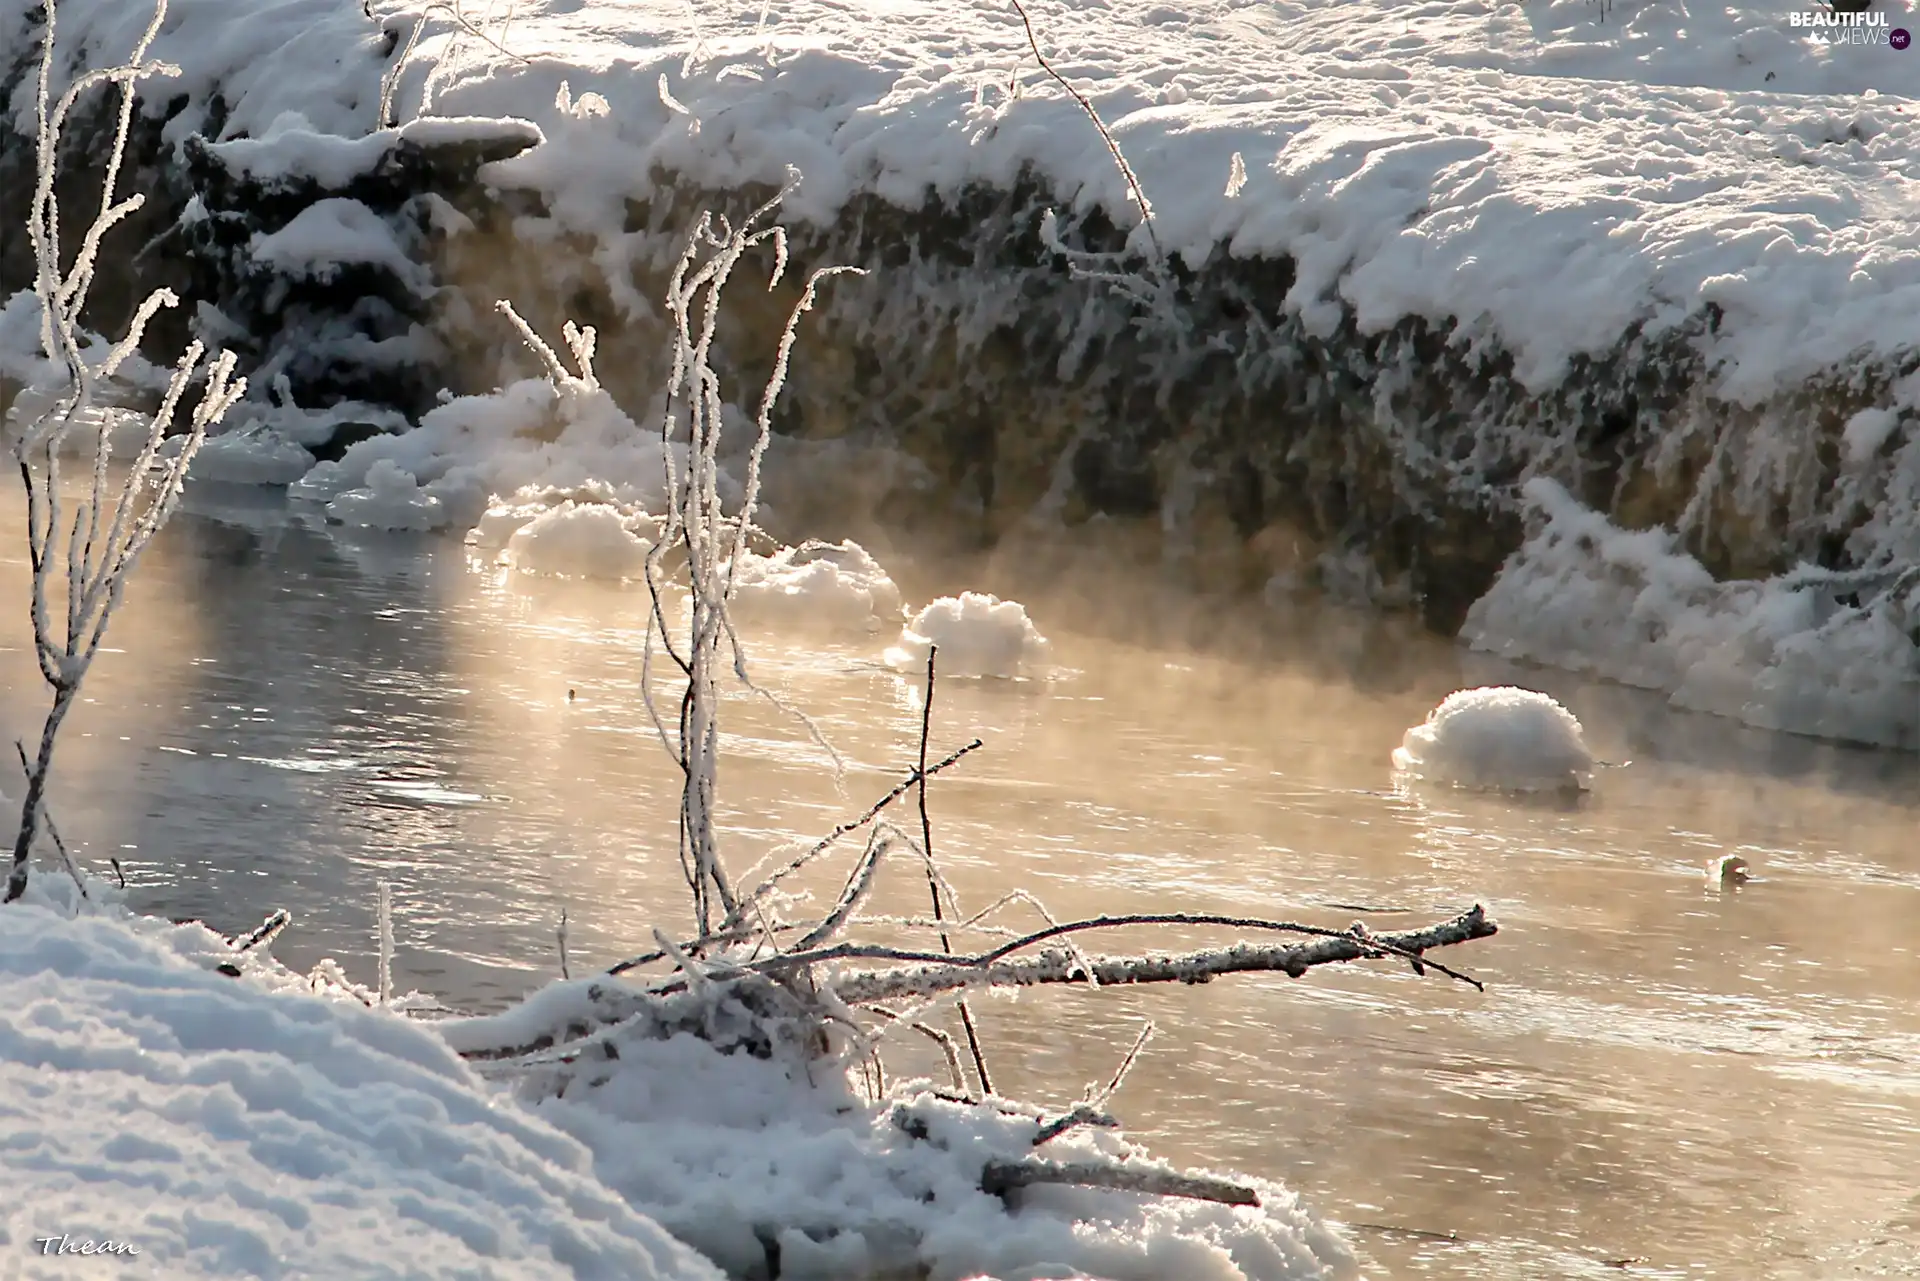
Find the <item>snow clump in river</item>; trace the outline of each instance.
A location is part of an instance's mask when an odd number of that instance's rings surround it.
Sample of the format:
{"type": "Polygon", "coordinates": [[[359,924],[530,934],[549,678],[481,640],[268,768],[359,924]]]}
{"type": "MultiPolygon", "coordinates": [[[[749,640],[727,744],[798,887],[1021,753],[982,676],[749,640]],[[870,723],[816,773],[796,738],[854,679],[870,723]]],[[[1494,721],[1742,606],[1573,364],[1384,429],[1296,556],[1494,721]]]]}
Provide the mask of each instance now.
{"type": "Polygon", "coordinates": [[[1588,789],[1595,762],[1577,718],[1553,698],[1535,691],[1505,686],[1459,690],[1447,696],[1420,725],[1410,728],[1391,756],[1396,770],[1414,779],[1474,789],[1523,792],[1588,789]]]}
{"type": "Polygon", "coordinates": [[[887,664],[901,671],[923,670],[931,647],[939,647],[938,673],[947,676],[1018,678],[1043,671],[1051,652],[1050,643],[1032,622],[1023,605],[993,595],[968,591],[957,596],[937,599],[919,611],[903,629],[898,642],[884,653],[887,664]]]}

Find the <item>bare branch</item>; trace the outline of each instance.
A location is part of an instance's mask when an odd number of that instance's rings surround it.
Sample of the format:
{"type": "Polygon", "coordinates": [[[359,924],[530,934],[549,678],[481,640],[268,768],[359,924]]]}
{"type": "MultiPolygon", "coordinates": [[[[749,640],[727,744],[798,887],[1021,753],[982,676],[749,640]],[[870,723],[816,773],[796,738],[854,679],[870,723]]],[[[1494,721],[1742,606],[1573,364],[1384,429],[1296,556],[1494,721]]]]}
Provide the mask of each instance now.
{"type": "Polygon", "coordinates": [[[1154,230],[1152,208],[1135,174],[1112,133],[1089,98],[1064,77],[1052,64],[1041,50],[1031,19],[1021,0],[1010,0],[1022,22],[1031,50],[1042,69],[1076,101],[1094,124],[1127,185],[1129,192],[1140,210],[1141,223],[1153,248],[1156,259],[1163,259],[1164,255],[1154,230]]]}

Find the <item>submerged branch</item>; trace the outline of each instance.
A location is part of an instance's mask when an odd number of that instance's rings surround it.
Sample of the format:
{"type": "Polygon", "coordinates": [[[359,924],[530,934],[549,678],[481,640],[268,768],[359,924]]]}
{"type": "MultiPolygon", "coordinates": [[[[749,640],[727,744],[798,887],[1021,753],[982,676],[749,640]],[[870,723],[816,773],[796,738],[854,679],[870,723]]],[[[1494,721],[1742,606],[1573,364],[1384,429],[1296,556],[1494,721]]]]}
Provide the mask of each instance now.
{"type": "Polygon", "coordinates": [[[1016,1188],[1038,1184],[1064,1184],[1204,1200],[1228,1205],[1257,1207],[1262,1203],[1256,1191],[1247,1185],[1212,1176],[1094,1162],[1063,1163],[1032,1159],[1015,1162],[996,1160],[987,1164],[981,1179],[982,1191],[999,1196],[1016,1188]]]}

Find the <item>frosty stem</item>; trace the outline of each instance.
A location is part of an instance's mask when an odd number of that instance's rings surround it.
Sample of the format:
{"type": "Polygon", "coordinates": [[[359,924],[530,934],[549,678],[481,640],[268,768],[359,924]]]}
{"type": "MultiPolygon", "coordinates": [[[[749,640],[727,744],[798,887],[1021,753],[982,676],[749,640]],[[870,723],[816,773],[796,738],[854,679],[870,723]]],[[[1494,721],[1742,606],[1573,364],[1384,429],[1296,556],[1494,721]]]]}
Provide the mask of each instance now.
{"type": "Polygon", "coordinates": [[[191,461],[205,435],[244,391],[244,380],[233,378],[234,357],[225,352],[202,370],[202,345],[193,343],[175,368],[143,443],[116,495],[108,474],[112,448],[107,418],[94,415],[92,488],[67,519],[62,507],[61,447],[71,429],[96,406],[98,388],[135,352],[154,313],[179,303],[172,291],[158,289],[137,306],[126,335],[90,364],[80,321],[94,280],[101,240],[112,227],[142,206],[143,196],[115,197],[140,79],[178,73],[176,68],[145,59],[167,13],[165,0],[157,2],[152,19],[126,63],[78,75],[56,101],[52,95],[58,5],[46,0],[36,103],[36,183],[30,204],[28,230],[36,261],[35,283],[44,352],[67,376],[66,392],[21,431],[13,450],[28,504],[28,550],[32,572],[31,613],[36,659],[53,698],[32,760],[5,893],[6,902],[17,900],[27,887],[31,851],[43,819],[47,785],[58,737],[138,560],[176,505],[191,461]],[[63,271],[55,181],[61,132],[82,93],[98,84],[117,84],[122,92],[99,205],[70,267],[63,271]],[[201,375],[207,380],[178,454],[161,461],[160,449],[190,385],[201,375]],[[56,629],[49,606],[49,586],[62,568],[66,624],[56,629]],[[149,471],[158,471],[150,491],[145,488],[149,471]]]}

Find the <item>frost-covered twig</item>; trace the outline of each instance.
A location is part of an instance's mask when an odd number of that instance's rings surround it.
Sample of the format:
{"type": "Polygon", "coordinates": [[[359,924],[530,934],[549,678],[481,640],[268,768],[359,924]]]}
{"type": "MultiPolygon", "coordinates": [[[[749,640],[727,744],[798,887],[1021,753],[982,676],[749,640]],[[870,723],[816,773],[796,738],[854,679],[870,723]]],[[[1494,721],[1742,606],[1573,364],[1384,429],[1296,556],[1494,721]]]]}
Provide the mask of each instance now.
{"type": "MultiPolygon", "coordinates": [[[[379,103],[379,128],[390,128],[400,123],[393,115],[393,99],[399,81],[425,30],[428,18],[436,13],[445,15],[452,20],[457,30],[480,40],[502,56],[523,65],[532,65],[532,59],[511,50],[504,44],[505,26],[499,40],[490,35],[466,16],[459,5],[448,0],[433,0],[423,7],[413,23],[407,40],[399,55],[383,75],[379,103]]],[[[428,108],[432,88],[431,77],[422,92],[422,113],[428,108]]],[[[510,26],[512,14],[510,10],[508,20],[510,26]]]]}
{"type": "Polygon", "coordinates": [[[36,182],[29,209],[29,237],[36,259],[34,290],[41,312],[41,342],[47,356],[66,371],[68,390],[21,432],[13,451],[27,499],[28,554],[33,576],[30,605],[36,659],[53,697],[29,773],[5,896],[11,902],[24,894],[57,738],[139,559],[178,501],[190,464],[206,433],[245,391],[230,352],[201,369],[202,345],[193,343],[178,363],[141,448],[116,496],[108,478],[112,447],[107,419],[94,415],[92,486],[68,519],[65,513],[60,448],[70,429],[94,409],[99,381],[111,378],[137,348],[153,315],[179,301],[168,289],[149,294],[136,308],[126,334],[96,362],[88,362],[80,323],[98,268],[104,234],[143,205],[141,194],[118,200],[115,194],[131,125],[137,82],[178,69],[145,59],[166,15],[165,0],[157,2],[152,19],[126,63],[83,73],[54,101],[51,91],[58,14],[55,0],[47,0],[36,99],[36,182]],[[101,83],[118,85],[121,98],[97,211],[69,265],[64,269],[55,181],[62,130],[82,93],[101,83]],[[159,451],[190,385],[200,376],[207,380],[179,450],[162,461],[159,451]],[[54,625],[48,597],[58,574],[66,607],[64,627],[54,625]]]}
{"type": "Polygon", "coordinates": [[[784,880],[800,871],[824,853],[841,838],[873,821],[880,813],[911,790],[926,777],[937,775],[983,745],[982,740],[975,738],[938,762],[912,772],[859,816],[841,823],[811,847],[768,876],[743,898],[745,903],[756,904],[764,901],[784,880]]]}
{"type": "Polygon", "coordinates": [[[981,1186],[988,1194],[1001,1195],[1016,1188],[1038,1184],[1064,1184],[1211,1201],[1234,1206],[1260,1206],[1258,1193],[1249,1186],[1213,1176],[1185,1173],[1140,1166],[1093,1162],[1060,1163],[1034,1159],[1013,1162],[997,1160],[988,1163],[982,1175],[981,1186]]]}
{"type": "Polygon", "coordinates": [[[290,923],[290,913],[284,909],[278,909],[271,914],[256,928],[244,937],[231,940],[232,949],[237,952],[246,952],[269,942],[290,923]]]}
{"type": "MultiPolygon", "coordinates": [[[[1382,956],[1399,956],[1409,961],[1420,974],[1429,966],[1444,975],[1484,990],[1477,980],[1419,956],[1418,952],[1391,942],[1389,936],[1374,935],[1362,924],[1357,923],[1345,931],[1256,918],[1190,913],[1110,915],[1062,924],[1050,924],[1048,928],[1009,942],[980,958],[981,964],[990,964],[1037,942],[1078,932],[1146,925],[1201,925],[1295,933],[1327,938],[1358,938],[1377,948],[1382,956]]],[[[1483,912],[1477,905],[1473,912],[1483,912]]]]}
{"type": "MultiPolygon", "coordinates": [[[[1091,958],[1092,969],[1102,985],[1168,982],[1200,983],[1232,973],[1281,972],[1298,979],[1314,966],[1393,956],[1414,956],[1438,971],[1438,965],[1420,956],[1425,950],[1491,937],[1498,929],[1478,904],[1465,914],[1422,930],[1360,938],[1352,934],[1299,927],[1301,932],[1321,934],[1310,943],[1263,947],[1244,944],[1185,953],[1091,958]]],[[[850,959],[890,959],[910,962],[895,969],[845,972],[832,976],[831,987],[842,1000],[854,1005],[918,997],[963,987],[992,988],[1085,981],[1078,975],[1081,962],[1065,950],[1049,950],[1029,959],[989,961],[982,958],[943,963],[944,958],[923,954],[911,956],[901,949],[828,949],[850,959]]],[[[760,968],[807,959],[790,956],[754,967],[760,968]]],[[[1477,980],[1455,975],[1479,988],[1477,980]]]]}
{"type": "Polygon", "coordinates": [[[799,721],[839,768],[841,760],[808,718],[751,681],[730,611],[740,557],[752,530],[758,500],[760,462],[770,437],[772,408],[783,385],[799,319],[812,306],[818,281],[841,268],[814,272],[783,328],[773,372],[764,387],[739,515],[730,519],[721,506],[718,452],[723,416],[719,379],[711,364],[721,292],[745,253],[769,243],[776,254],[769,289],[777,285],[787,265],[785,229],[760,225],[798,181],[792,173],[788,185],[736,227],[724,217],[703,214],[671,276],[664,304],[673,321],[673,357],[662,430],[667,508],[661,535],[646,557],[646,579],[653,598],[643,658],[642,694],[655,727],[683,774],[678,847],[693,897],[695,919],[701,936],[712,933],[717,900],[723,929],[746,920],[717,847],[713,820],[719,755],[719,675],[722,643],[728,647],[733,673],[743,686],[799,721]],[[673,546],[685,554],[690,616],[684,645],[674,656],[686,677],[676,733],[669,734],[655,704],[647,674],[655,626],[668,635],[659,592],[663,549],[673,546]],[[685,440],[686,474],[677,472],[674,445],[685,440]]]}
{"type": "Polygon", "coordinates": [[[394,954],[394,936],[392,918],[391,883],[382,879],[377,886],[378,964],[378,992],[380,1005],[385,1006],[392,1001],[392,965],[394,954]]]}
{"type": "Polygon", "coordinates": [[[839,935],[872,891],[884,856],[891,848],[898,831],[883,823],[875,830],[840,899],[826,916],[795,945],[802,953],[821,947],[839,935]]]}

